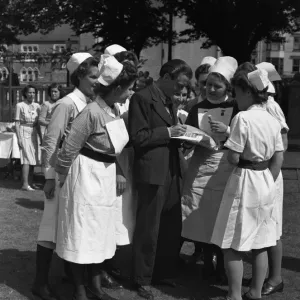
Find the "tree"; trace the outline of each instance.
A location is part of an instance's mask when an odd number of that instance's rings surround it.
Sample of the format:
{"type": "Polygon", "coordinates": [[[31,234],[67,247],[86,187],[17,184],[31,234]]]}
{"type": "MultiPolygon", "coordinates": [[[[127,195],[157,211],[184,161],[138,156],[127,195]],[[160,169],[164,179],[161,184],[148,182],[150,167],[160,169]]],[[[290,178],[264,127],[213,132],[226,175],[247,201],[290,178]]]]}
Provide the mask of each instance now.
{"type": "Polygon", "coordinates": [[[32,23],[30,19],[27,19],[22,16],[22,13],[15,10],[14,1],[4,0],[0,0],[0,45],[6,44],[8,45],[19,42],[17,36],[21,34],[27,34],[33,32],[38,30],[32,23]]]}
{"type": "Polygon", "coordinates": [[[96,37],[100,37],[103,39],[100,43],[103,48],[111,44],[116,43],[121,45],[128,49],[133,50],[138,56],[142,49],[159,43],[168,39],[168,16],[164,7],[163,2],[171,0],[85,0],[48,0],[44,1],[36,0],[17,0],[17,10],[22,11],[24,15],[32,16],[32,21],[34,25],[46,31],[48,24],[52,29],[54,25],[69,24],[76,34],[91,33],[96,37]]]}
{"type": "Polygon", "coordinates": [[[249,61],[252,53],[259,41],[264,40],[279,40],[285,32],[291,33],[299,29],[299,25],[296,20],[300,15],[300,0],[188,0],[177,0],[176,4],[182,15],[186,17],[186,21],[190,28],[181,32],[181,42],[186,42],[198,40],[200,38],[207,38],[202,48],[208,48],[213,45],[219,46],[223,54],[235,57],[240,62],[249,61]]]}

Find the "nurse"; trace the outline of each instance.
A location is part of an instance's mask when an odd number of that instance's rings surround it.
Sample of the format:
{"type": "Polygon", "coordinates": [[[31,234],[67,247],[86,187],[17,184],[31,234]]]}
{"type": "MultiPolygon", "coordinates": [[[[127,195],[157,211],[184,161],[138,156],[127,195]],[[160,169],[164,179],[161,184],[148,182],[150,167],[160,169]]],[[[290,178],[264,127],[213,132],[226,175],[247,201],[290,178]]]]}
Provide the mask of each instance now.
{"type": "MultiPolygon", "coordinates": [[[[275,246],[268,248],[269,275],[267,282],[263,285],[262,295],[265,296],[273,294],[273,293],[282,291],[284,286],[281,274],[282,252],[282,243],[281,239],[282,231],[283,195],[284,197],[283,186],[283,180],[282,174],[281,170],[276,181],[276,190],[277,188],[276,197],[275,215],[276,221],[277,242],[275,246]]],[[[265,105],[268,112],[276,119],[277,119],[281,126],[281,134],[285,151],[286,151],[288,144],[287,134],[289,129],[285,119],[284,114],[280,107],[273,97],[275,93],[275,89],[272,83],[274,81],[282,80],[281,79],[273,64],[267,62],[263,62],[255,66],[250,63],[244,63],[238,68],[250,72],[259,69],[267,71],[270,82],[268,88],[268,100],[265,105]]]]}
{"type": "Polygon", "coordinates": [[[204,270],[203,274],[206,279],[211,275],[216,275],[218,280],[223,280],[225,276],[222,251],[219,248],[210,244],[212,234],[223,193],[227,180],[232,170],[226,159],[228,150],[224,147],[230,123],[237,110],[235,101],[231,97],[231,88],[230,81],[234,74],[237,68],[237,61],[232,57],[220,57],[209,70],[209,74],[206,81],[206,99],[194,106],[190,112],[186,124],[193,126],[202,130],[212,136],[219,146],[218,150],[207,149],[201,146],[196,146],[184,178],[182,198],[182,214],[183,224],[182,237],[197,242],[204,243],[204,270]],[[212,253],[217,253],[217,271],[215,274],[212,260],[212,253]]]}
{"type": "Polygon", "coordinates": [[[116,156],[120,154],[129,139],[124,121],[119,118],[115,106],[116,102],[125,102],[137,77],[137,68],[129,62],[120,63],[111,55],[103,54],[99,66],[100,75],[95,89],[96,99],[85,108],[79,116],[75,119],[59,153],[56,165],[56,170],[59,175],[59,180],[62,187],[59,196],[59,212],[56,253],[63,259],[69,262],[75,289],[73,299],[80,300],[87,300],[86,290],[97,299],[106,300],[114,299],[104,292],[101,285],[102,262],[114,256],[117,244],[117,237],[115,228],[116,216],[117,195],[116,174],[118,166],[116,162],[116,156]],[[85,289],[84,272],[86,268],[88,273],[88,285],[85,289]]]}
{"type": "MultiPolygon", "coordinates": [[[[135,227],[136,211],[136,200],[133,187],[132,178],[132,171],[134,155],[133,148],[128,144],[117,158],[118,163],[123,174],[117,174],[117,184],[119,187],[119,192],[117,193],[118,199],[116,203],[117,207],[116,223],[117,241],[117,246],[122,246],[131,244],[135,227]]],[[[110,46],[105,49],[105,53],[112,55],[121,63],[125,62],[130,63],[137,68],[138,62],[136,55],[132,52],[127,50],[121,46],[115,44],[110,46]]],[[[120,103],[116,103],[115,105],[118,110],[119,115],[124,121],[127,128],[128,125],[128,114],[130,99],[133,93],[132,87],[129,90],[129,94],[126,100],[120,103]]],[[[115,268],[114,272],[118,272],[115,268]]],[[[120,273],[115,275],[121,275],[120,273]]]]}
{"type": "Polygon", "coordinates": [[[276,221],[273,217],[273,211],[275,207],[275,197],[276,189],[275,182],[279,174],[283,160],[283,147],[280,124],[266,109],[265,103],[268,99],[267,89],[270,84],[267,72],[263,70],[256,70],[252,72],[240,71],[235,74],[232,83],[235,89],[238,106],[241,111],[232,121],[230,136],[224,145],[229,149],[228,158],[229,163],[235,167],[230,176],[225,189],[212,236],[211,242],[219,246],[224,250],[225,262],[229,284],[228,299],[241,300],[241,295],[243,272],[243,252],[252,250],[253,260],[252,271],[253,275],[250,290],[244,295],[242,299],[261,299],[261,292],[267,269],[267,248],[276,245],[276,221]]]}
{"type": "Polygon", "coordinates": [[[42,161],[46,181],[44,188],[45,195],[44,204],[44,210],[38,234],[38,242],[36,256],[36,275],[32,291],[33,294],[44,300],[56,300],[57,298],[53,293],[49,287],[48,280],[48,276],[51,265],[52,256],[56,243],[56,236],[58,212],[58,199],[57,197],[59,188],[57,180],[57,176],[54,169],[60,144],[64,136],[69,130],[73,120],[84,108],[94,95],[93,89],[99,77],[98,61],[88,53],[74,53],[66,64],[71,78],[71,82],[75,87],[74,91],[58,101],[57,101],[52,110],[52,115],[48,125],[46,133],[43,140],[42,161]]]}

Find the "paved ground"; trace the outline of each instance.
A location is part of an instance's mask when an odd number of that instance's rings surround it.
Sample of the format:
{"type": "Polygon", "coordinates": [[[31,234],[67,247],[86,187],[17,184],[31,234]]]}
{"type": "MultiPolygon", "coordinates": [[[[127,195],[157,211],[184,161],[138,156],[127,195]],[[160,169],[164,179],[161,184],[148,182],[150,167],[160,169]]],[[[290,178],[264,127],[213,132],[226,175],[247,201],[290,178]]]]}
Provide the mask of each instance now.
{"type": "MultiPolygon", "coordinates": [[[[20,183],[12,180],[4,180],[0,173],[0,300],[25,300],[34,299],[29,291],[35,272],[35,259],[36,237],[43,207],[43,191],[27,192],[19,191],[20,183]]],[[[284,292],[267,298],[271,300],[300,300],[300,220],[299,216],[300,206],[300,152],[289,152],[286,156],[283,173],[285,181],[285,188],[283,240],[284,244],[283,273],[286,287],[284,292]]],[[[201,264],[187,266],[181,273],[180,280],[182,286],[175,289],[162,287],[153,289],[158,300],[209,300],[222,300],[226,292],[226,287],[212,284],[201,279],[201,264]]],[[[62,300],[71,300],[71,285],[61,282],[62,266],[61,261],[55,257],[50,276],[52,283],[59,292],[62,300]]],[[[126,276],[130,266],[130,246],[118,253],[117,260],[126,276]]],[[[132,300],[140,299],[134,292],[130,290],[130,286],[126,285],[126,289],[122,291],[114,291],[110,294],[119,299],[132,300]]],[[[183,256],[190,255],[193,251],[192,243],[185,243],[182,252],[183,256]]],[[[246,263],[245,273],[246,277],[250,277],[250,265],[246,263]]],[[[245,256],[247,262],[250,258],[245,256]]]]}

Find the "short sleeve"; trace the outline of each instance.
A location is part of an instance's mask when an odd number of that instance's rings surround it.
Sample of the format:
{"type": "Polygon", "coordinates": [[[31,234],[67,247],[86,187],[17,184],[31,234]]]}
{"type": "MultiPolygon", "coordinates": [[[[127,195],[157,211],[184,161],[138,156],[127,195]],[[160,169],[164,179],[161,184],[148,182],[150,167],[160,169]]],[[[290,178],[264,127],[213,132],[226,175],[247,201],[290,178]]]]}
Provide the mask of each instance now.
{"type": "Polygon", "coordinates": [[[267,102],[266,107],[266,108],[269,113],[280,123],[281,129],[283,133],[287,133],[289,130],[289,128],[286,122],[286,120],[283,112],[278,103],[271,97],[270,96],[267,102]]]}
{"type": "Polygon", "coordinates": [[[279,132],[281,131],[279,131],[276,137],[275,150],[277,152],[279,152],[284,151],[284,147],[281,133],[279,132]]]}
{"type": "Polygon", "coordinates": [[[16,106],[15,115],[15,121],[20,121],[21,109],[20,104],[19,102],[16,106]]]}
{"type": "Polygon", "coordinates": [[[225,142],[225,147],[226,147],[236,152],[241,153],[243,152],[248,138],[248,127],[246,121],[241,113],[238,113],[233,119],[230,128],[230,135],[226,143],[225,142]]]}

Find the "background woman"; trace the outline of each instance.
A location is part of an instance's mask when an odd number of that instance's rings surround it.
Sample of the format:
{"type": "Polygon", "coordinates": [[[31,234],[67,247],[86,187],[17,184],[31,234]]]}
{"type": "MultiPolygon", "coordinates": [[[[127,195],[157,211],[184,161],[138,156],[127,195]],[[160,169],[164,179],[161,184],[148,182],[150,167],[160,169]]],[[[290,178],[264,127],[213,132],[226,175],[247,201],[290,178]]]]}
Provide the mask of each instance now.
{"type": "Polygon", "coordinates": [[[15,118],[16,124],[16,132],[20,149],[20,156],[22,167],[22,190],[32,191],[34,189],[29,185],[32,184],[33,174],[33,170],[34,166],[38,164],[39,153],[38,142],[38,133],[40,136],[40,130],[38,126],[38,119],[40,111],[40,105],[34,102],[37,91],[35,87],[31,85],[27,85],[22,91],[22,95],[24,99],[24,102],[19,102],[16,106],[15,118]]]}
{"type": "Polygon", "coordinates": [[[210,243],[212,234],[223,193],[227,180],[232,168],[228,163],[226,158],[227,154],[227,150],[223,146],[226,139],[226,132],[233,116],[236,114],[236,106],[234,101],[230,98],[231,92],[231,88],[230,81],[234,74],[237,67],[237,61],[231,57],[220,57],[210,69],[210,73],[207,78],[206,85],[206,99],[194,106],[190,112],[186,124],[199,128],[212,136],[219,145],[219,150],[208,149],[201,146],[196,146],[188,167],[184,181],[182,197],[182,204],[183,224],[182,237],[194,241],[204,243],[204,269],[203,274],[205,279],[211,275],[217,275],[217,280],[224,280],[225,273],[222,253],[220,249],[210,243]],[[217,273],[215,274],[212,259],[213,252],[217,252],[217,273]]]}
{"type": "Polygon", "coordinates": [[[41,109],[39,117],[39,123],[42,127],[41,126],[42,132],[43,135],[45,131],[45,129],[48,125],[50,121],[52,109],[54,105],[57,101],[65,96],[65,92],[63,91],[62,86],[57,83],[53,82],[48,88],[47,92],[49,99],[48,101],[45,101],[41,107],[41,109]]]}
{"type": "Polygon", "coordinates": [[[59,174],[59,182],[63,185],[59,196],[59,215],[57,245],[56,250],[59,256],[69,262],[75,286],[74,300],[87,300],[86,292],[84,284],[84,271],[87,266],[89,280],[87,289],[98,299],[105,300],[113,299],[102,290],[101,281],[102,262],[113,257],[115,253],[117,243],[116,232],[116,205],[118,188],[116,184],[116,155],[119,155],[129,140],[124,121],[120,119],[114,105],[117,102],[124,102],[127,98],[137,76],[137,68],[130,62],[119,63],[113,56],[103,55],[99,64],[100,76],[98,80],[100,84],[96,88],[94,92],[98,95],[94,102],[90,103],[75,120],[58,156],[56,170],[59,174]]]}
{"type": "Polygon", "coordinates": [[[228,161],[236,167],[229,178],[224,193],[212,238],[212,242],[224,249],[226,267],[229,284],[228,298],[234,300],[241,300],[243,271],[242,252],[252,250],[253,259],[252,270],[253,275],[250,290],[244,295],[242,299],[261,299],[261,292],[267,269],[267,248],[276,244],[276,220],[272,217],[275,205],[275,195],[276,191],[275,182],[279,174],[283,159],[283,145],[280,130],[280,124],[268,113],[264,104],[268,98],[267,90],[270,83],[266,71],[257,70],[252,72],[241,71],[236,73],[232,81],[236,94],[238,106],[241,111],[232,122],[230,137],[224,145],[229,148],[228,161]]]}

